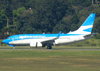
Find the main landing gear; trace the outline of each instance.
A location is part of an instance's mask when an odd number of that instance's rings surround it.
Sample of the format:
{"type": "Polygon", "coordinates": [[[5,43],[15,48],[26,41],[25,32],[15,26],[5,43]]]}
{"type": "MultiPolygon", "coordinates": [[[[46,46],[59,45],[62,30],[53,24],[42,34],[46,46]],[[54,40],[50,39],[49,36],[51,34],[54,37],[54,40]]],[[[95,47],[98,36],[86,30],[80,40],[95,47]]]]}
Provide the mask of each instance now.
{"type": "Polygon", "coordinates": [[[47,49],[52,49],[52,46],[51,45],[47,45],[47,49]]]}
{"type": "Polygon", "coordinates": [[[15,46],[13,46],[13,49],[15,49],[15,46]]]}

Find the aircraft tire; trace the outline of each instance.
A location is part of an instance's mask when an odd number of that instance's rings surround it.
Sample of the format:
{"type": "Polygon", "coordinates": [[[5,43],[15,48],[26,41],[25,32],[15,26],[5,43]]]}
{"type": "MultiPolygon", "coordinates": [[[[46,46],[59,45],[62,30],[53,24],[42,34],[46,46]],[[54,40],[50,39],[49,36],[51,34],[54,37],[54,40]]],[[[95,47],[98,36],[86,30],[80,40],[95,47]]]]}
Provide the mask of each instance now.
{"type": "Polygon", "coordinates": [[[48,45],[50,46],[47,46],[47,49],[52,49],[52,46],[48,45]]]}

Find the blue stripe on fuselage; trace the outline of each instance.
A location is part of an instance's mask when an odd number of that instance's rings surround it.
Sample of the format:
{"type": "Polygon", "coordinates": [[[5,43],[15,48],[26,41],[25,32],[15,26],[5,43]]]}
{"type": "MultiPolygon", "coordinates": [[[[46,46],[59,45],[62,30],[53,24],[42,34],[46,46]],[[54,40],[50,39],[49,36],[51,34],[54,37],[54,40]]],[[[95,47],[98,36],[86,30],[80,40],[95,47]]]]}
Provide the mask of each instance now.
{"type": "MultiPolygon", "coordinates": [[[[52,37],[57,37],[58,34],[22,34],[18,35],[14,35],[7,38],[9,38],[14,39],[12,41],[20,40],[27,39],[42,39],[52,37]]],[[[62,34],[59,36],[77,36],[82,34],[62,34]]]]}

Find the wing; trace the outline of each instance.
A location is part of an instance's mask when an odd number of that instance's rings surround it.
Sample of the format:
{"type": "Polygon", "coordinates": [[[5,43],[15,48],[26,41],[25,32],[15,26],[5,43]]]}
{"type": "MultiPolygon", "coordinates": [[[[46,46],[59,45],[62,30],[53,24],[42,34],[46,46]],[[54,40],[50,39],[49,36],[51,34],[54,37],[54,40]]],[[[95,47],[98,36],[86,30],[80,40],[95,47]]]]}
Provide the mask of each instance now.
{"type": "Polygon", "coordinates": [[[48,39],[40,42],[43,43],[53,43],[54,41],[55,40],[59,38],[62,32],[60,31],[58,35],[56,35],[58,36],[50,39],[48,39]]]}

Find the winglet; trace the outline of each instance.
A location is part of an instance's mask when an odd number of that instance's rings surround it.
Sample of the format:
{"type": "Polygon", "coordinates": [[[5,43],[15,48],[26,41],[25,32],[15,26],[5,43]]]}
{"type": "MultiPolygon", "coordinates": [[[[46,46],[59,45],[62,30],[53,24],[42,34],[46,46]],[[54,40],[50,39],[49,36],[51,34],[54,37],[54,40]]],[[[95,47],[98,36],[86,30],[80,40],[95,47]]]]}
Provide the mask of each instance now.
{"type": "Polygon", "coordinates": [[[61,30],[57,36],[57,38],[59,38],[62,32],[61,30]]]}

